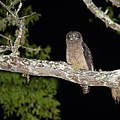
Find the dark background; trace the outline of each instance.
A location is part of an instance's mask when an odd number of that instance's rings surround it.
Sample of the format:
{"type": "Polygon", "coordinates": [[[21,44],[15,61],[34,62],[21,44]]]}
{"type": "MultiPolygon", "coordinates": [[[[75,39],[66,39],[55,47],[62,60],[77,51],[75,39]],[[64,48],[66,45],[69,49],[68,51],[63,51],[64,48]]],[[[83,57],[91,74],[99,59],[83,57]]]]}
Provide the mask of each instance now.
{"type": "MultiPolygon", "coordinates": [[[[32,4],[33,10],[37,12],[42,14],[42,16],[38,22],[28,30],[30,30],[30,41],[42,45],[43,47],[49,45],[52,47],[51,60],[58,61],[65,61],[65,53],[66,49],[65,36],[67,32],[76,30],[81,32],[83,36],[84,41],[89,47],[93,55],[94,65],[96,70],[102,69],[103,70],[112,70],[120,68],[120,59],[119,55],[120,47],[120,36],[117,35],[116,32],[109,28],[106,28],[105,24],[100,20],[94,17],[94,15],[90,12],[82,1],[83,0],[38,0],[40,1],[27,0],[28,3],[32,4]]],[[[115,119],[119,117],[120,111],[120,105],[116,105],[114,100],[112,98],[111,93],[109,88],[103,87],[91,87],[90,93],[86,95],[82,94],[82,91],[80,86],[76,84],[59,79],[59,87],[57,97],[61,104],[61,116],[62,120],[67,120],[71,119],[76,120],[89,117],[89,119],[96,119],[100,118],[102,119],[106,118],[107,119],[111,117],[115,119]]],[[[100,6],[105,6],[105,0],[99,0],[96,4],[100,6]]]]}

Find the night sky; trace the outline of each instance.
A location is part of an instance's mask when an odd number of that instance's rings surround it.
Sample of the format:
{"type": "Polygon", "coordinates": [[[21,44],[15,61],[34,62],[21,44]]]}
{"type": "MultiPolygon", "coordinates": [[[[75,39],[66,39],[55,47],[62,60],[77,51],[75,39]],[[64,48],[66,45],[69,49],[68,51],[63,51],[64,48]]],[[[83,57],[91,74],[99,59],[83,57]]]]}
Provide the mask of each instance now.
{"type": "MultiPolygon", "coordinates": [[[[82,0],[63,0],[65,1],[59,0],[38,0],[40,1],[27,0],[28,3],[32,4],[33,10],[37,12],[42,14],[42,16],[38,22],[28,30],[30,30],[30,41],[43,46],[44,47],[48,45],[52,46],[51,60],[58,61],[65,61],[65,51],[66,49],[65,36],[67,32],[76,30],[81,32],[83,36],[84,41],[89,47],[93,55],[94,66],[96,70],[102,69],[103,70],[112,70],[120,68],[120,59],[119,55],[120,47],[120,36],[117,35],[116,32],[109,28],[106,28],[105,24],[94,16],[86,7],[82,0]]],[[[83,117],[85,118],[89,116],[89,119],[98,118],[109,118],[114,117],[114,119],[119,116],[120,112],[120,105],[116,105],[114,101],[111,96],[110,89],[105,87],[91,87],[90,93],[86,95],[82,94],[82,91],[80,86],[76,84],[60,79],[59,80],[59,87],[58,91],[57,98],[61,103],[61,116],[62,120],[72,119],[77,120],[81,119],[83,117]]],[[[104,2],[100,1],[97,5],[104,6],[104,2]]]]}

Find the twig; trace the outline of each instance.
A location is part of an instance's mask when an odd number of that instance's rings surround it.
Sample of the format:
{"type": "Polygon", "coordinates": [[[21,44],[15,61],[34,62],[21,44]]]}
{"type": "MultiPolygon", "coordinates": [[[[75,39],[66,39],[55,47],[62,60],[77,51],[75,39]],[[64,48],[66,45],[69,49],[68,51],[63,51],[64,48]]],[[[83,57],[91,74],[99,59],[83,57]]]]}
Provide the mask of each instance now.
{"type": "MultiPolygon", "coordinates": [[[[17,12],[16,10],[14,15],[14,12],[9,9],[4,3],[0,1],[0,4],[13,16],[16,22],[16,26],[19,28],[18,31],[16,39],[14,43],[14,46],[12,46],[12,51],[11,55],[16,56],[20,55],[19,54],[18,50],[21,45],[21,44],[24,40],[23,41],[24,38],[23,37],[25,33],[25,25],[23,21],[23,19],[20,19],[17,14],[20,10],[22,6],[22,2],[20,0],[20,3],[18,7],[17,12]]],[[[8,38],[4,36],[4,38],[8,39],[8,38]]]]}
{"type": "Polygon", "coordinates": [[[120,0],[110,0],[108,1],[113,2],[111,3],[117,7],[120,7],[120,0]]]}
{"type": "Polygon", "coordinates": [[[14,12],[10,10],[9,7],[7,7],[4,3],[0,1],[0,4],[12,15],[15,19],[16,17],[17,16],[13,13],[14,12]]]}
{"type": "Polygon", "coordinates": [[[5,36],[1,34],[0,35],[0,36],[8,40],[9,42],[10,40],[10,38],[5,36]]]}
{"type": "Polygon", "coordinates": [[[22,2],[20,0],[20,3],[16,12],[16,16],[22,7],[22,2]]]}
{"type": "Polygon", "coordinates": [[[18,50],[21,45],[22,37],[24,34],[25,33],[23,33],[25,29],[24,23],[21,19],[20,23],[17,37],[14,43],[14,46],[13,46],[11,55],[15,56],[18,55],[19,55],[19,54],[18,50]]]}
{"type": "Polygon", "coordinates": [[[9,50],[10,50],[12,49],[8,46],[2,45],[4,46],[0,46],[0,53],[3,53],[9,50]]]}
{"type": "Polygon", "coordinates": [[[3,46],[5,45],[1,46],[0,47],[1,47],[0,50],[0,51],[5,52],[5,51],[9,49],[10,50],[12,50],[13,43],[11,38],[9,37],[11,36],[8,37],[1,34],[0,35],[0,36],[6,39],[7,41],[7,45],[9,46],[3,46]],[[8,48],[6,50],[4,48],[8,48]],[[2,49],[3,48],[3,51],[2,49]]]}
{"type": "Polygon", "coordinates": [[[35,48],[31,48],[21,45],[23,46],[20,46],[28,51],[36,51],[36,52],[41,50],[41,48],[39,47],[35,48]]]}
{"type": "Polygon", "coordinates": [[[25,15],[27,16],[20,17],[20,19],[24,19],[33,15],[37,13],[35,12],[34,12],[29,15],[25,15]]]}
{"type": "Polygon", "coordinates": [[[106,26],[108,26],[115,30],[120,31],[120,25],[115,22],[114,22],[110,19],[108,15],[105,14],[107,13],[105,13],[98,8],[92,1],[93,0],[83,0],[83,1],[91,12],[95,14],[95,16],[99,18],[104,22],[105,22],[106,26]]]}

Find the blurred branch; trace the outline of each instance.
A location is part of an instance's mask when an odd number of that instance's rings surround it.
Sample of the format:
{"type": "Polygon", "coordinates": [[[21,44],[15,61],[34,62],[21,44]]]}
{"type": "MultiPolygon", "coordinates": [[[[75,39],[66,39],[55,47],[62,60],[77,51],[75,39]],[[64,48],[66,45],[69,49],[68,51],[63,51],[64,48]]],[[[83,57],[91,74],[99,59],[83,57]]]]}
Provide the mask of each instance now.
{"type": "Polygon", "coordinates": [[[1,34],[0,35],[0,36],[8,40],[9,41],[10,41],[12,40],[8,37],[1,34]]]}
{"type": "Polygon", "coordinates": [[[106,16],[107,12],[106,10],[105,12],[101,11],[101,9],[96,6],[92,1],[93,0],[83,0],[83,1],[86,5],[89,10],[97,17],[103,21],[105,23],[107,27],[110,27],[115,30],[120,31],[120,25],[115,22],[112,21],[108,15],[107,14],[106,16]]]}
{"type": "Polygon", "coordinates": [[[16,18],[15,13],[14,15],[13,11],[11,11],[9,7],[7,7],[1,0],[0,3],[11,15],[15,18],[16,18]]]}
{"type": "Polygon", "coordinates": [[[113,5],[117,7],[120,7],[120,0],[110,0],[108,1],[112,2],[113,5]]]}
{"type": "Polygon", "coordinates": [[[11,47],[2,45],[1,47],[0,45],[0,53],[6,52],[6,51],[10,50],[11,52],[11,47]]]}
{"type": "Polygon", "coordinates": [[[12,55],[14,56],[19,55],[18,48],[19,50],[19,47],[23,44],[21,43],[25,43],[23,41],[25,40],[21,38],[23,37],[21,36],[24,36],[25,26],[23,20],[20,20],[19,24],[20,22],[19,27],[19,28],[16,39],[14,43],[14,46],[12,48],[12,55]]]}
{"type": "MultiPolygon", "coordinates": [[[[21,0],[17,10],[13,11],[9,8],[11,7],[6,6],[3,2],[0,1],[0,3],[12,16],[15,23],[14,23],[18,28],[18,30],[16,30],[16,38],[14,42],[13,46],[11,46],[12,53],[11,54],[11,55],[16,56],[20,55],[19,54],[19,51],[18,50],[21,45],[21,43],[24,43],[24,39],[21,38],[24,38],[25,31],[25,27],[24,20],[19,18],[18,13],[22,7],[22,3],[21,0]]],[[[0,36],[5,37],[3,35],[0,36]]],[[[9,16],[9,14],[6,15],[9,16]]],[[[7,37],[6,38],[7,40],[7,37]]]]}

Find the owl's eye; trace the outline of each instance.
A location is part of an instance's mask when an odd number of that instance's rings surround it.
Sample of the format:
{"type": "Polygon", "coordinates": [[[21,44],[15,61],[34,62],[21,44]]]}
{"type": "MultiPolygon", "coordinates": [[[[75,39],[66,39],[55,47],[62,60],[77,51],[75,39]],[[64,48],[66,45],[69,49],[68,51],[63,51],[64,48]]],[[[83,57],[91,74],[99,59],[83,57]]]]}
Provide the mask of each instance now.
{"type": "Polygon", "coordinates": [[[77,33],[76,32],[74,36],[77,38],[80,38],[79,34],[77,33]]]}
{"type": "Polygon", "coordinates": [[[73,40],[78,40],[80,37],[78,33],[77,32],[73,32],[72,35],[71,35],[73,40]]]}
{"type": "Polygon", "coordinates": [[[68,37],[71,38],[74,36],[71,34],[69,34],[68,37]]]}
{"type": "Polygon", "coordinates": [[[74,31],[72,32],[70,32],[67,36],[68,39],[71,40],[76,40],[80,39],[80,34],[78,32],[74,31]]]}

